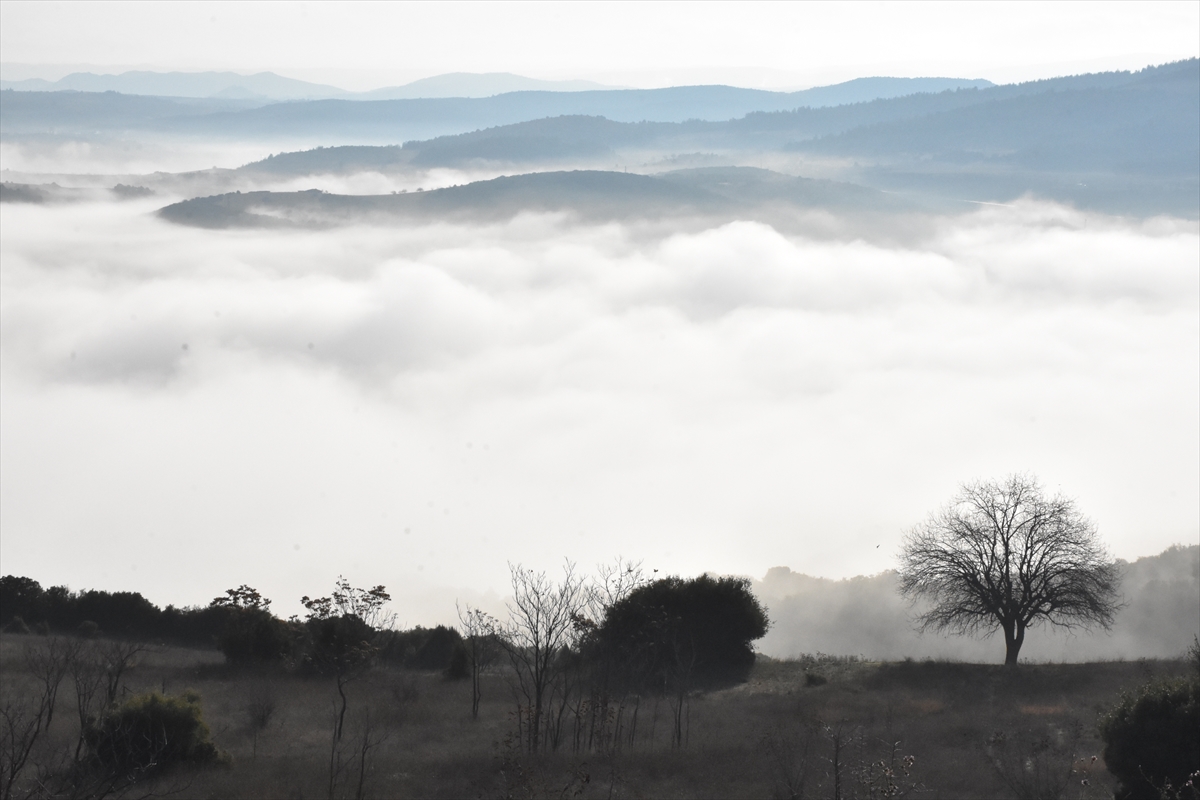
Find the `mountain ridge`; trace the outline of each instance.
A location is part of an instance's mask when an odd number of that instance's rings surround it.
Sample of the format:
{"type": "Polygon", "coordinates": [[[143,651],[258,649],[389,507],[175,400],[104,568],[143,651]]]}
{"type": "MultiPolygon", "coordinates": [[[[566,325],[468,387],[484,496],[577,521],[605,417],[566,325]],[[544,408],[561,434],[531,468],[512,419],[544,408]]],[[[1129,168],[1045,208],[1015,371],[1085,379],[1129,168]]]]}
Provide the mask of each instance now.
{"type": "MultiPolygon", "coordinates": [[[[155,72],[139,70],[112,75],[78,71],[54,81],[35,79],[0,81],[0,90],[52,92],[61,91],[109,92],[166,97],[257,99],[271,102],[305,100],[336,99],[367,101],[397,99],[480,99],[521,92],[579,93],[584,92],[659,92],[663,90],[612,86],[585,80],[542,80],[509,73],[445,73],[402,84],[363,91],[353,91],[264,72],[245,75],[228,71],[184,72],[155,72]]],[[[741,93],[746,97],[770,98],[768,105],[820,107],[950,89],[994,85],[985,80],[936,77],[905,78],[873,76],[795,91],[765,90],[723,85],[679,86],[666,89],[717,88],[741,93]]]]}

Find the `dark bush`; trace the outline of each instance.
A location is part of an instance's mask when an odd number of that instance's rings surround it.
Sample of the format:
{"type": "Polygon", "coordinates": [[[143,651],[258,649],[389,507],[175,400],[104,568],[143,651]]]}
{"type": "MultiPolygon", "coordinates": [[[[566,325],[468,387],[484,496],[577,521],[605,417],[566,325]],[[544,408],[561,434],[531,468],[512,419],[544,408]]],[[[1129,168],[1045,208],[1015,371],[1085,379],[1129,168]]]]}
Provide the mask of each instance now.
{"type": "Polygon", "coordinates": [[[8,633],[27,634],[31,632],[29,627],[20,615],[13,615],[3,627],[3,631],[8,633]]]}
{"type": "Polygon", "coordinates": [[[748,579],[703,575],[690,581],[671,576],[639,587],[608,609],[604,620],[586,648],[588,657],[605,659],[629,685],[653,691],[728,684],[745,680],[756,659],[751,643],[766,634],[769,622],[765,611],[751,590],[748,579]]]}
{"type": "Polygon", "coordinates": [[[76,629],[76,635],[85,639],[94,639],[99,637],[101,631],[99,625],[95,622],[91,620],[85,620],[80,622],[76,629]]]}
{"type": "Polygon", "coordinates": [[[1124,696],[1119,704],[1105,715],[1100,722],[1100,733],[1105,743],[1104,758],[1108,769],[1120,782],[1115,796],[1120,800],[1159,800],[1169,786],[1178,791],[1200,767],[1200,682],[1192,678],[1154,682],[1124,696]]]}
{"type": "Polygon", "coordinates": [[[86,732],[85,738],[93,765],[107,773],[125,779],[148,775],[179,764],[203,765],[217,763],[222,756],[209,739],[209,730],[203,720],[199,694],[189,691],[178,697],[165,696],[156,692],[137,695],[106,715],[86,732]]]}
{"type": "Polygon", "coordinates": [[[228,663],[239,666],[260,665],[282,662],[291,652],[294,637],[287,623],[275,617],[268,611],[256,609],[237,609],[228,611],[224,628],[218,638],[218,644],[228,663]]]}

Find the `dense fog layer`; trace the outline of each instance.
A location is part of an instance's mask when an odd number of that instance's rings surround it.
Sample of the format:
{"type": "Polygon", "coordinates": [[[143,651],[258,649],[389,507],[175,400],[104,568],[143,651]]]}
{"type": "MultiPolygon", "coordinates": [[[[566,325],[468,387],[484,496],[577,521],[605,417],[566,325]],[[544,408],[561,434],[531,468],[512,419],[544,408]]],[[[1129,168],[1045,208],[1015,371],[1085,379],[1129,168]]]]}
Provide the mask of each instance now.
{"type": "Polygon", "coordinates": [[[924,223],[906,246],[792,237],[751,221],[674,235],[636,226],[574,224],[562,215],[524,215],[494,226],[352,227],[329,231],[206,231],[173,226],[153,216],[163,197],[123,202],[0,206],[0,301],[4,570],[78,588],[137,589],[158,603],[204,603],[228,587],[250,582],[290,614],[301,595],[326,591],[340,572],[359,585],[387,584],[406,624],[451,621],[454,597],[494,605],[506,587],[508,560],[553,569],[567,556],[586,566],[623,554],[663,573],[765,574],[773,566],[836,578],[891,569],[901,533],[949,498],[961,481],[1025,470],[1078,499],[1116,555],[1130,560],[1197,539],[1200,346],[1199,236],[1195,222],[1110,218],[1032,201],[924,223]]]}

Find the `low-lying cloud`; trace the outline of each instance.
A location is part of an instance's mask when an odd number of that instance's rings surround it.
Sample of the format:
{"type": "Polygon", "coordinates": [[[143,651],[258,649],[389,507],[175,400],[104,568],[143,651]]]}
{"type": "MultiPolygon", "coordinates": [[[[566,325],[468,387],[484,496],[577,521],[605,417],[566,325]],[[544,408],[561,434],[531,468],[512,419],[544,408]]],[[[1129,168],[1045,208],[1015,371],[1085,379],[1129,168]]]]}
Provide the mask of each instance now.
{"type": "MultiPolygon", "coordinates": [[[[509,559],[549,567],[566,555],[590,564],[623,552],[665,572],[719,571],[762,575],[770,565],[837,577],[891,567],[900,531],[946,500],[960,481],[1026,469],[1077,498],[1118,554],[1130,559],[1197,536],[1200,241],[1195,223],[1164,219],[1131,223],[1031,201],[936,221],[909,247],[791,237],[752,221],[659,237],[618,225],[580,226],[554,215],[522,215],[504,225],[342,228],[328,231],[206,231],[173,226],[152,216],[153,201],[47,207],[3,205],[3,517],[6,568],[54,582],[136,588],[164,602],[200,602],[239,582],[257,585],[283,606],[330,583],[339,572],[365,584],[500,591],[509,559]]],[[[413,620],[449,618],[453,609],[418,609],[413,620]]]]}

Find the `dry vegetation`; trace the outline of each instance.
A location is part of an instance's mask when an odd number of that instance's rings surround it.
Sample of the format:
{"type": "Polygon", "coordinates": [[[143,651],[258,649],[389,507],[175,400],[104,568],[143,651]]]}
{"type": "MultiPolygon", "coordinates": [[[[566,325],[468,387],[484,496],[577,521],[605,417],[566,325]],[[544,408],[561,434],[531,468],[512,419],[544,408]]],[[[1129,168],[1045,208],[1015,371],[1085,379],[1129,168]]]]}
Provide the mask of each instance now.
{"type": "MultiPolygon", "coordinates": [[[[214,743],[229,756],[226,766],[168,773],[157,786],[180,797],[863,797],[909,796],[952,798],[1112,796],[1113,782],[1102,764],[1095,726],[1098,713],[1115,703],[1120,692],[1154,678],[1185,673],[1182,660],[1025,665],[1014,671],[997,666],[941,662],[876,663],[827,657],[782,661],[760,659],[747,684],[690,698],[683,747],[673,747],[669,701],[644,696],[636,710],[626,706],[616,747],[570,749],[532,759],[517,744],[512,689],[502,669],[485,675],[479,719],[471,720],[470,681],[450,681],[440,674],[377,667],[350,683],[346,733],[336,746],[332,735],[337,695],[331,678],[230,669],[217,651],[156,647],[139,654],[122,679],[121,693],[199,691],[214,743]]],[[[48,637],[5,634],[0,639],[4,702],[12,705],[37,694],[26,656],[48,646],[48,637]]],[[[32,760],[44,766],[75,745],[79,730],[69,677],[57,699],[57,711],[32,760]]]]}

